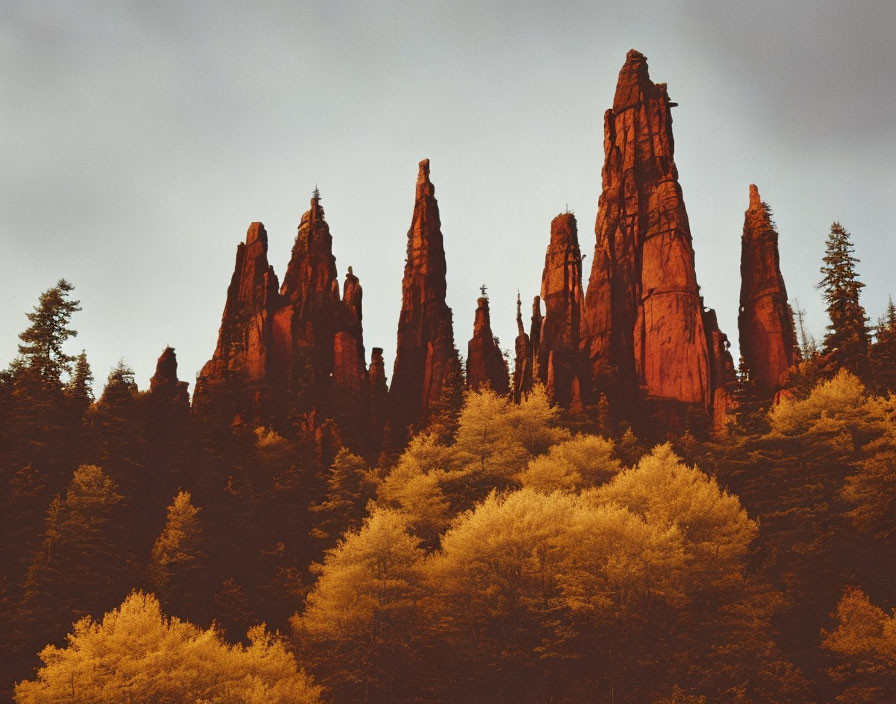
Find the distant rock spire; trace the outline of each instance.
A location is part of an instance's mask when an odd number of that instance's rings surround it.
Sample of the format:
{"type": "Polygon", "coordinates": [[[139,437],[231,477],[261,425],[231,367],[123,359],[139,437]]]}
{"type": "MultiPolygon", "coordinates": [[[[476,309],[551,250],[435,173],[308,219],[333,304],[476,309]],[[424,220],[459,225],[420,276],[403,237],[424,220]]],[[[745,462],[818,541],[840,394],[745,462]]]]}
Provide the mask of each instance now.
{"type": "Polygon", "coordinates": [[[545,315],[540,327],[538,353],[538,379],[545,384],[550,397],[562,406],[582,408],[582,391],[590,389],[588,362],[579,350],[581,331],[580,321],[584,302],[582,288],[582,258],[578,242],[576,218],[572,213],[563,213],[556,216],[551,223],[550,241],[546,251],[540,296],[545,305],[545,315]]]}
{"type": "Polygon", "coordinates": [[[749,378],[761,399],[771,399],[780,387],[782,374],[795,363],[796,336],[793,319],[779,262],[778,234],[772,221],[769,208],[761,199],[756,185],[749,185],[749,206],[746,212],[742,238],[740,306],[738,320],[740,349],[749,378]]]}
{"type": "MultiPolygon", "coordinates": [[[[475,314],[473,335],[468,344],[467,367],[467,386],[474,391],[487,387],[502,395],[507,394],[510,389],[508,367],[500,348],[493,335],[490,323],[489,299],[484,295],[477,299],[477,308],[475,314]]],[[[483,294],[486,287],[482,285],[483,294]]]]}
{"type": "Polygon", "coordinates": [[[430,169],[429,159],[424,159],[419,165],[412,223],[408,233],[407,255],[402,286],[402,307],[398,327],[396,356],[390,395],[390,405],[393,416],[393,430],[398,434],[409,426],[418,427],[425,424],[441,398],[443,386],[460,364],[454,342],[452,313],[446,302],[446,266],[438,203],[434,195],[435,189],[429,177],[430,169]]]}
{"type": "Polygon", "coordinates": [[[515,340],[515,360],[513,376],[513,386],[514,400],[519,401],[533,386],[533,351],[529,336],[526,332],[523,324],[521,296],[517,292],[517,311],[516,318],[518,335],[515,340]]]}

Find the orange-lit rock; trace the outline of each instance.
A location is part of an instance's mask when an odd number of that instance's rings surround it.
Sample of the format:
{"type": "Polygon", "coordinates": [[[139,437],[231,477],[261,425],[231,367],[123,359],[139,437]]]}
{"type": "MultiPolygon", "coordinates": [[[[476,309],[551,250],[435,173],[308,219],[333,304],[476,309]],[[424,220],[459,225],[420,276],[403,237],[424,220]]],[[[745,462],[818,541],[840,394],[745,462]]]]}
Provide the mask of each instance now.
{"type": "Polygon", "coordinates": [[[646,58],[632,49],[620,73],[613,108],[605,113],[603,185],[596,224],[596,245],[585,303],[582,347],[590,360],[592,379],[599,390],[608,394],[626,413],[632,413],[645,401],[669,407],[698,406],[710,412],[713,398],[710,364],[688,219],[675,165],[670,101],[664,84],[655,84],[649,79],[646,58]]]}
{"type": "Polygon", "coordinates": [[[228,422],[238,415],[245,420],[267,422],[272,402],[271,371],[276,364],[272,358],[272,318],[280,303],[277,278],[267,259],[268,237],[263,225],[256,221],[249,227],[245,243],[238,244],[234,271],[228,291],[217,343],[212,359],[204,365],[197,379],[193,402],[194,411],[204,415],[225,417],[228,422]]]}
{"type": "Polygon", "coordinates": [[[746,212],[742,238],[740,306],[738,320],[740,348],[746,370],[760,398],[772,399],[779,388],[783,373],[795,363],[796,339],[793,319],[779,262],[778,237],[767,204],[762,202],[756,185],[749,185],[750,203],[746,212]]]}
{"type": "Polygon", "coordinates": [[[550,240],[546,253],[541,288],[541,298],[545,305],[544,319],[540,323],[538,350],[538,377],[545,385],[550,398],[563,406],[582,408],[582,388],[590,388],[588,363],[579,348],[581,333],[581,315],[583,307],[582,276],[582,258],[578,242],[576,219],[572,213],[563,213],[552,220],[550,240]]]}
{"type": "Polygon", "coordinates": [[[513,377],[513,387],[514,399],[518,402],[532,387],[534,381],[533,376],[533,365],[534,355],[530,338],[526,332],[523,324],[521,299],[518,293],[517,298],[517,313],[516,318],[518,334],[515,340],[515,359],[513,377]]]}
{"type": "Polygon", "coordinates": [[[502,395],[507,394],[510,389],[507,363],[492,332],[490,322],[489,302],[487,297],[480,297],[477,301],[477,309],[475,313],[473,337],[469,341],[466,367],[468,388],[475,390],[487,387],[502,395]]]}
{"type": "Polygon", "coordinates": [[[736,372],[732,357],[729,350],[730,345],[727,336],[719,329],[716,312],[710,308],[703,311],[703,322],[707,338],[707,345],[710,361],[710,380],[712,392],[712,426],[715,431],[720,432],[725,430],[735,406],[732,393],[736,384],[736,372]]]}
{"type": "Polygon", "coordinates": [[[444,384],[458,364],[458,354],[454,344],[452,313],[446,302],[446,265],[438,204],[434,194],[435,190],[429,176],[429,160],[425,159],[419,165],[412,224],[408,233],[407,255],[402,286],[402,308],[398,324],[396,356],[390,393],[390,407],[393,430],[401,434],[408,426],[423,427],[441,398],[444,384]]]}
{"type": "Polygon", "coordinates": [[[340,426],[341,434],[358,446],[367,432],[369,394],[361,322],[362,289],[357,278],[350,269],[340,298],[331,234],[316,190],[309,209],[302,217],[283,284],[278,293],[277,278],[267,260],[268,236],[259,222],[251,225],[245,244],[240,245],[214,357],[203,368],[198,380],[194,408],[202,415],[225,415],[229,420],[239,415],[241,421],[282,427],[290,418],[319,419],[332,419],[340,426]]]}

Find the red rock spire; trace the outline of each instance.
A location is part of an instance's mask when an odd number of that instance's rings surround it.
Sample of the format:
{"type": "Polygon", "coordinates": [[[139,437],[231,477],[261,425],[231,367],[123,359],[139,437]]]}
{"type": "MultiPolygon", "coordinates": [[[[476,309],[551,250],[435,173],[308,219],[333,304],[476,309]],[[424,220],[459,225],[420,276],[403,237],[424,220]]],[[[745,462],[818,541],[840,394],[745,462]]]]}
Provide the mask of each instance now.
{"type": "Polygon", "coordinates": [[[203,367],[197,379],[193,402],[194,409],[201,414],[225,416],[228,422],[235,417],[245,420],[255,419],[262,420],[264,415],[263,405],[270,402],[271,388],[269,373],[273,361],[270,356],[272,344],[272,315],[280,303],[277,277],[267,260],[268,238],[264,226],[258,221],[249,226],[245,243],[238,244],[234,271],[228,291],[217,343],[213,356],[203,367]]]}
{"type": "Polygon", "coordinates": [[[572,213],[564,213],[555,217],[551,224],[550,242],[547,248],[541,286],[541,297],[545,305],[545,315],[540,327],[538,354],[538,378],[546,386],[549,396],[563,406],[582,406],[582,388],[590,388],[588,371],[585,359],[579,349],[581,333],[581,316],[584,305],[582,286],[582,258],[578,242],[576,218],[572,213]]]}
{"type": "Polygon", "coordinates": [[[526,332],[523,323],[521,298],[518,292],[517,299],[517,313],[516,318],[518,334],[515,340],[515,360],[513,376],[513,386],[514,398],[517,402],[531,389],[534,381],[533,374],[533,359],[534,355],[530,338],[526,332]]]}
{"type": "Polygon", "coordinates": [[[688,220],[675,164],[670,104],[665,84],[655,84],[650,80],[645,56],[632,49],[621,71],[612,108],[605,113],[605,161],[602,173],[603,184],[596,224],[596,246],[585,304],[583,349],[591,361],[593,377],[599,389],[630,409],[641,401],[698,404],[709,412],[712,398],[709,357],[688,220]]]}
{"type": "Polygon", "coordinates": [[[757,187],[749,185],[749,207],[746,212],[742,238],[740,307],[738,321],[741,354],[750,379],[761,398],[770,400],[779,388],[781,376],[795,361],[796,338],[791,310],[788,304],[787,294],[779,263],[778,238],[767,204],[762,202],[757,187]]]}
{"type": "Polygon", "coordinates": [[[396,357],[390,394],[390,403],[393,415],[393,428],[397,434],[409,426],[425,424],[441,397],[444,385],[458,365],[458,355],[454,345],[452,313],[446,302],[446,265],[438,204],[434,195],[435,189],[429,177],[429,159],[424,159],[419,166],[412,223],[408,233],[407,255],[402,286],[402,308],[398,325],[396,357]]]}
{"type": "Polygon", "coordinates": [[[508,394],[510,388],[507,363],[493,335],[490,323],[489,300],[486,295],[477,299],[477,309],[475,313],[473,336],[469,342],[466,368],[468,389],[477,390],[487,386],[501,395],[508,394]]]}

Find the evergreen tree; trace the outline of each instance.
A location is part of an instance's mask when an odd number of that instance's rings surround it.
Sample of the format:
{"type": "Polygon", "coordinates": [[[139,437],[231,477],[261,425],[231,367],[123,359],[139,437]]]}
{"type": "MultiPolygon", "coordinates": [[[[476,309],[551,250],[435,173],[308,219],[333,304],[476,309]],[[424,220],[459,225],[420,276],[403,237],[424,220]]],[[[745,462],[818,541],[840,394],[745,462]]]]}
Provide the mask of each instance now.
{"type": "Polygon", "coordinates": [[[165,527],[155,542],[151,551],[150,580],[157,595],[169,610],[195,617],[195,610],[203,596],[203,590],[198,587],[205,565],[205,555],[202,525],[198,517],[199,509],[192,504],[190,491],[180,491],[168,507],[165,527]]]}
{"type": "Polygon", "coordinates": [[[69,396],[85,409],[94,401],[94,396],[92,388],[94,377],[91,368],[87,359],[86,353],[83,349],[82,352],[76,357],[74,369],[66,389],[69,396]]]}
{"type": "Polygon", "coordinates": [[[853,254],[854,250],[850,234],[836,220],[832,225],[827,239],[824,263],[820,271],[824,275],[818,286],[822,291],[830,320],[823,346],[824,353],[829,354],[838,367],[843,367],[862,377],[867,376],[868,354],[868,339],[867,316],[860,302],[860,292],[864,285],[858,278],[855,265],[860,261],[853,254]]]}
{"type": "Polygon", "coordinates": [[[72,621],[86,615],[97,615],[114,606],[126,592],[130,565],[120,539],[124,517],[121,512],[123,499],[115,482],[97,465],[81,465],[74,473],[66,491],[55,498],[48,508],[41,544],[33,556],[24,584],[24,603],[32,622],[29,627],[29,637],[47,639],[54,637],[72,621]]]}
{"type": "Polygon", "coordinates": [[[875,331],[875,339],[870,351],[872,375],[875,389],[883,393],[890,393],[896,391],[896,307],[890,297],[885,315],[880,319],[875,331]]]}
{"type": "Polygon", "coordinates": [[[77,335],[77,331],[69,326],[72,315],[81,309],[78,301],[68,299],[74,287],[64,279],[60,279],[56,286],[41,294],[38,304],[31,313],[26,314],[32,325],[19,335],[22,342],[19,346],[19,352],[25,360],[25,366],[45,385],[58,386],[63,373],[68,372],[75,357],[67,354],[63,350],[63,345],[69,338],[77,335]]]}

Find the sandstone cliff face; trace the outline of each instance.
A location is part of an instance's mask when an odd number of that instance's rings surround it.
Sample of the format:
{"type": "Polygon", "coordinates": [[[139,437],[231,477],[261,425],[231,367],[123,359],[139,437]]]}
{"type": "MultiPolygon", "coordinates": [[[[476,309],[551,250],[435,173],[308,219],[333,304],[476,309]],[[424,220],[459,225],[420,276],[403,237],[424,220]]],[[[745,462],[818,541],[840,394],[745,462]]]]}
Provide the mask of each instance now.
{"type": "Polygon", "coordinates": [[[160,403],[172,404],[185,411],[189,406],[188,383],[184,381],[179,381],[177,375],[177,361],[174,348],[167,346],[157,361],[156,370],[150,381],[150,389],[149,394],[151,399],[160,403]]]}
{"type": "Polygon", "coordinates": [[[412,223],[408,235],[407,256],[402,287],[402,308],[398,325],[396,356],[390,393],[393,431],[400,433],[409,426],[423,427],[438,404],[444,385],[458,365],[458,354],[454,344],[452,313],[446,302],[446,267],[438,204],[434,194],[435,190],[429,176],[429,159],[420,161],[412,223]]]}
{"type": "Polygon", "coordinates": [[[590,360],[595,385],[623,407],[633,408],[642,401],[675,404],[698,404],[708,411],[712,402],[711,370],[688,221],[674,159],[671,107],[665,84],[655,84],[649,79],[646,58],[632,49],[620,73],[613,108],[605,113],[605,162],[602,173],[603,185],[596,224],[596,245],[585,303],[583,349],[590,360]]]}
{"type": "Polygon", "coordinates": [[[240,245],[214,357],[204,366],[197,383],[194,408],[203,415],[222,415],[237,421],[281,427],[290,422],[310,433],[328,418],[336,419],[346,437],[358,443],[366,431],[369,393],[361,327],[362,290],[357,278],[350,269],[340,298],[332,240],[316,190],[309,210],[303,215],[282,287],[278,293],[277,278],[267,260],[268,237],[261,223],[251,225],[245,244],[240,245]]]}
{"type": "Polygon", "coordinates": [[[747,372],[760,398],[771,399],[779,388],[782,374],[795,363],[796,338],[793,320],[779,263],[778,235],[771,220],[769,207],[762,202],[756,185],[749,185],[749,207],[746,212],[742,238],[740,306],[738,320],[741,353],[747,372]]]}
{"type": "Polygon", "coordinates": [[[509,393],[510,388],[508,366],[492,332],[490,322],[489,302],[487,297],[480,297],[477,301],[477,309],[475,313],[473,337],[469,341],[466,367],[468,388],[475,390],[487,387],[502,395],[509,393]]]}
{"type": "Polygon", "coordinates": [[[581,408],[583,391],[590,389],[587,361],[579,348],[581,333],[581,316],[584,305],[582,286],[582,258],[578,242],[576,218],[572,213],[563,213],[552,220],[550,242],[546,252],[540,296],[545,305],[545,316],[540,325],[538,349],[538,377],[545,386],[550,398],[565,407],[581,408]]]}
{"type": "Polygon", "coordinates": [[[228,291],[216,348],[212,359],[204,365],[197,379],[194,397],[194,410],[203,415],[221,415],[230,420],[256,419],[263,422],[266,418],[265,406],[269,407],[272,402],[271,372],[272,362],[270,352],[273,346],[272,331],[272,315],[280,304],[277,278],[267,259],[268,237],[263,225],[257,221],[249,227],[245,243],[238,244],[234,271],[228,291]]]}

